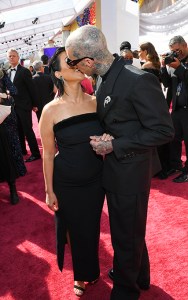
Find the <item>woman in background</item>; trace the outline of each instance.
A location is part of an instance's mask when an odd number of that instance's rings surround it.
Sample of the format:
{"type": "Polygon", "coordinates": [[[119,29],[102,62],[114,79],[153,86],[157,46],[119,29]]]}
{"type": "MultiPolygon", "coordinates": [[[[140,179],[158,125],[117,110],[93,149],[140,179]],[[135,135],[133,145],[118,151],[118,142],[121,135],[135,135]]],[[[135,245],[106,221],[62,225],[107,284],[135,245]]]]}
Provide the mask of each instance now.
{"type": "Polygon", "coordinates": [[[23,158],[19,139],[17,129],[17,124],[16,115],[14,111],[14,100],[12,96],[17,92],[15,87],[10,80],[5,71],[1,69],[0,72],[0,104],[2,105],[11,106],[11,113],[0,125],[0,167],[1,165],[0,172],[0,183],[5,181],[8,183],[10,191],[10,201],[13,205],[19,203],[19,198],[17,193],[16,184],[16,180],[19,176],[23,176],[26,174],[26,170],[23,158]]]}
{"type": "Polygon", "coordinates": [[[143,61],[144,61],[141,68],[145,71],[149,72],[153,74],[159,78],[160,76],[160,60],[158,55],[153,44],[149,42],[145,42],[147,43],[143,43],[140,45],[139,56],[140,60],[143,61]]]}
{"type": "Polygon", "coordinates": [[[124,58],[127,65],[133,64],[133,54],[131,50],[127,49],[126,49],[121,52],[121,56],[124,58]]]}
{"type": "Polygon", "coordinates": [[[125,41],[121,43],[120,48],[120,54],[123,58],[124,56],[124,58],[126,62],[126,64],[133,64],[133,53],[131,49],[131,44],[127,41],[125,41]]]}
{"type": "Polygon", "coordinates": [[[29,69],[32,75],[32,76],[36,74],[36,71],[35,71],[33,66],[31,66],[33,65],[29,66],[29,69]]]}

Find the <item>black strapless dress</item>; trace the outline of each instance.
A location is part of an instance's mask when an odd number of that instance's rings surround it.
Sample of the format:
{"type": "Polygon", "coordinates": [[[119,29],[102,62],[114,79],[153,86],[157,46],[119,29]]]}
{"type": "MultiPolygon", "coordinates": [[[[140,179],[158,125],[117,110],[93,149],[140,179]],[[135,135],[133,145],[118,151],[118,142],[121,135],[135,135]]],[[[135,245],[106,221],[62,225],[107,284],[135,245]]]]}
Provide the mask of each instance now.
{"type": "Polygon", "coordinates": [[[160,80],[160,70],[159,69],[151,68],[143,68],[142,70],[150,73],[154,75],[160,80]]]}
{"type": "Polygon", "coordinates": [[[59,209],[55,214],[56,221],[57,251],[58,265],[61,271],[63,269],[64,253],[64,249],[66,242],[66,233],[68,232],[70,237],[74,276],[74,280],[87,281],[92,281],[99,277],[100,273],[98,255],[98,250],[100,231],[100,221],[104,198],[104,192],[101,180],[102,176],[103,158],[95,153],[89,143],[90,140],[89,135],[101,135],[103,131],[97,118],[97,113],[88,113],[69,118],[57,123],[54,127],[54,131],[58,149],[59,151],[54,160],[54,170],[53,181],[54,191],[58,199],[59,209]]]}

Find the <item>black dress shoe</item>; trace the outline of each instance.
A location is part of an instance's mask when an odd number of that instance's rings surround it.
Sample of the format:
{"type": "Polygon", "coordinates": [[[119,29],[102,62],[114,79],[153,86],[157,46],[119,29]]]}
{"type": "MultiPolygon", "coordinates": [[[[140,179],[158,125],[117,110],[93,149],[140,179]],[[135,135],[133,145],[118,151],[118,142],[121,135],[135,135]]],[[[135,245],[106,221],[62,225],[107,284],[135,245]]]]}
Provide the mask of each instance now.
{"type": "Polygon", "coordinates": [[[179,183],[188,182],[188,173],[183,173],[173,179],[173,182],[179,183]]]}
{"type": "Polygon", "coordinates": [[[11,193],[10,197],[10,201],[12,205],[16,205],[19,201],[19,198],[17,193],[13,192],[14,193],[11,193]]]}
{"type": "MultiPolygon", "coordinates": [[[[142,290],[149,290],[150,286],[150,284],[148,283],[141,282],[143,283],[138,283],[139,288],[142,290]]],[[[110,271],[108,273],[109,278],[113,281],[114,278],[113,269],[110,269],[110,271]]]]}
{"type": "Polygon", "coordinates": [[[19,196],[18,196],[15,183],[9,183],[10,195],[10,201],[12,205],[14,205],[18,203],[19,201],[19,196]]]}
{"type": "Polygon", "coordinates": [[[145,282],[144,284],[144,282],[140,283],[139,282],[137,283],[140,289],[143,290],[149,290],[150,288],[150,284],[145,282]]]}
{"type": "Polygon", "coordinates": [[[168,177],[169,176],[176,174],[175,173],[181,172],[181,170],[179,169],[171,169],[166,172],[168,177]]]}
{"type": "Polygon", "coordinates": [[[113,269],[110,269],[110,271],[108,273],[109,278],[112,280],[114,279],[113,269]]]}
{"type": "Polygon", "coordinates": [[[169,178],[168,177],[167,172],[166,172],[162,170],[163,171],[160,171],[157,175],[158,178],[162,180],[169,178]]]}
{"type": "Polygon", "coordinates": [[[41,156],[35,156],[31,155],[30,157],[25,160],[25,162],[31,162],[37,160],[41,158],[41,156]]]}

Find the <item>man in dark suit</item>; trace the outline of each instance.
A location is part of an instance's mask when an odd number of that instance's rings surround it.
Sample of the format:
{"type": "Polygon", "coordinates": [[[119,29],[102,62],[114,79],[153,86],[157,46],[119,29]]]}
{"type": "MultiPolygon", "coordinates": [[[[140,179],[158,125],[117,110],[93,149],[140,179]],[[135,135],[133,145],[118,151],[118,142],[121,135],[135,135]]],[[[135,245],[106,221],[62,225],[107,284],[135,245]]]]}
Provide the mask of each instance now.
{"type": "Polygon", "coordinates": [[[31,162],[41,157],[35,134],[32,127],[32,109],[37,111],[36,102],[36,97],[34,84],[32,81],[32,77],[31,73],[28,69],[24,67],[19,64],[19,56],[18,52],[14,49],[9,49],[7,52],[7,56],[11,67],[8,71],[9,76],[11,80],[17,89],[17,93],[14,97],[15,103],[15,109],[17,117],[19,137],[23,155],[27,154],[25,142],[25,136],[26,138],[31,152],[31,156],[24,161],[31,162]]]}
{"type": "Polygon", "coordinates": [[[33,64],[34,69],[36,72],[36,73],[33,77],[33,81],[35,85],[36,90],[36,94],[37,106],[38,110],[36,112],[38,120],[39,122],[43,107],[54,98],[54,85],[50,75],[44,74],[44,69],[43,62],[41,61],[34,61],[33,64]]]}
{"type": "Polygon", "coordinates": [[[45,74],[49,75],[50,74],[48,62],[49,60],[48,56],[44,54],[44,55],[41,56],[41,61],[43,62],[44,72],[45,74]]]}
{"type": "Polygon", "coordinates": [[[177,183],[188,182],[188,48],[186,42],[182,36],[175,36],[170,40],[169,45],[170,50],[172,51],[169,56],[163,55],[162,58],[161,79],[164,86],[169,88],[171,93],[172,107],[172,114],[171,114],[175,130],[175,136],[174,140],[170,143],[170,160],[171,172],[178,170],[182,171],[182,173],[172,180],[177,183]],[[186,154],[186,160],[184,166],[183,166],[181,158],[182,154],[182,141],[184,141],[186,154]],[[166,66],[166,65],[168,65],[168,71],[166,66]]]}
{"type": "Polygon", "coordinates": [[[150,278],[149,258],[145,241],[145,236],[148,202],[151,180],[152,176],[160,170],[160,164],[157,156],[156,147],[170,141],[173,137],[174,131],[167,105],[158,80],[154,75],[138,69],[131,65],[125,65],[124,59],[116,54],[112,55],[107,48],[105,37],[100,30],[95,27],[88,25],[81,27],[69,35],[66,41],[67,61],[70,67],[76,66],[80,71],[89,75],[96,74],[102,76],[102,82],[97,92],[97,112],[105,131],[115,138],[111,140],[106,140],[99,137],[91,137],[91,145],[97,154],[105,155],[103,182],[106,191],[109,213],[112,242],[114,251],[114,259],[113,263],[114,275],[113,287],[110,300],[139,300],[140,289],[147,287],[149,288],[150,278]]]}

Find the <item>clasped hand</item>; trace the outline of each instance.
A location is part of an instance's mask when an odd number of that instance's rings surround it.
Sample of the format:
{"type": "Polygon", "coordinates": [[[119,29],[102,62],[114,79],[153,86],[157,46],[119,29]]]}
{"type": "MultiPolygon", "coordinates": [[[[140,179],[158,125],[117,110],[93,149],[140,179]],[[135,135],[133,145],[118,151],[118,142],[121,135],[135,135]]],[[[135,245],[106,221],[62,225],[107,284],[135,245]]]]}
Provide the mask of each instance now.
{"type": "Polygon", "coordinates": [[[113,150],[112,140],[115,139],[110,135],[105,133],[101,136],[90,136],[91,141],[90,142],[91,145],[93,149],[97,154],[101,155],[105,155],[111,153],[113,150]]]}

